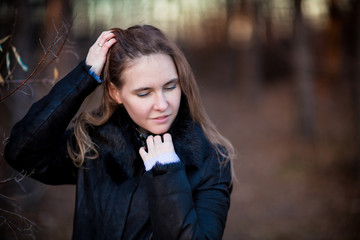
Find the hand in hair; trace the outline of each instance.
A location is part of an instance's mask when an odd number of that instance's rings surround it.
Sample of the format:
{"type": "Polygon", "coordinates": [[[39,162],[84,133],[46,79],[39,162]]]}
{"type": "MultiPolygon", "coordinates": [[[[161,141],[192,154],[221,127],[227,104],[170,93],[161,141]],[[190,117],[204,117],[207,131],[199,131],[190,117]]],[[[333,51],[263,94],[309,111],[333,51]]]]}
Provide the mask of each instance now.
{"type": "Polygon", "coordinates": [[[116,43],[115,35],[110,31],[103,31],[96,41],[90,48],[89,50],[85,61],[87,65],[91,66],[90,70],[94,72],[95,74],[100,75],[102,70],[105,63],[107,53],[110,47],[115,43],[116,43]]]}

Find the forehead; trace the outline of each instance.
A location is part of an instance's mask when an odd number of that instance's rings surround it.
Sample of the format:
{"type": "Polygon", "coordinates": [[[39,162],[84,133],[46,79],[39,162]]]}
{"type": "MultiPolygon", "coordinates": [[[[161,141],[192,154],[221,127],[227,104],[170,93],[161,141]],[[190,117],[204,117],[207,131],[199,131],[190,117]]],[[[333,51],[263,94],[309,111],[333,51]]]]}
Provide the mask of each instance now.
{"type": "Polygon", "coordinates": [[[123,87],[134,87],[132,88],[141,87],[151,87],[152,85],[163,84],[173,79],[178,77],[175,65],[173,59],[169,55],[163,54],[153,54],[145,56],[141,56],[131,61],[126,69],[123,74],[123,87]]]}

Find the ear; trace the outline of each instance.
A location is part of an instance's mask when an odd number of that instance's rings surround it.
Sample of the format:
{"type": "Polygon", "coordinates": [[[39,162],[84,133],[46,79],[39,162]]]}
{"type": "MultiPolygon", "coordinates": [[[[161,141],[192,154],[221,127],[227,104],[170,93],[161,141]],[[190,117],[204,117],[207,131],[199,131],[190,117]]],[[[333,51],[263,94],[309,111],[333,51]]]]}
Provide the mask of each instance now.
{"type": "Polygon", "coordinates": [[[121,104],[122,104],[122,100],[120,90],[112,83],[111,82],[108,88],[110,96],[116,103],[121,104]]]}

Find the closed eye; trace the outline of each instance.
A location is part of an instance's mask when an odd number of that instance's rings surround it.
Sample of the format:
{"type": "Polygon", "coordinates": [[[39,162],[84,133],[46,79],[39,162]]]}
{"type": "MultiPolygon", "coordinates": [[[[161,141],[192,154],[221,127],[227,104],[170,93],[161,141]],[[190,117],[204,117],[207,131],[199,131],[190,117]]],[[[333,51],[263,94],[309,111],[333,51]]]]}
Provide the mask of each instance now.
{"type": "MultiPolygon", "coordinates": [[[[141,97],[145,97],[149,95],[154,89],[149,87],[142,87],[144,88],[139,88],[132,91],[136,96],[141,97]]],[[[178,78],[175,78],[171,80],[162,86],[165,91],[171,91],[177,88],[178,82],[179,81],[178,78]]]]}
{"type": "Polygon", "coordinates": [[[172,84],[165,87],[163,88],[166,90],[172,90],[176,88],[177,86],[177,84],[175,83],[172,84]]]}
{"type": "Polygon", "coordinates": [[[144,97],[150,94],[149,93],[148,91],[145,92],[140,92],[136,94],[138,97],[144,97]]]}

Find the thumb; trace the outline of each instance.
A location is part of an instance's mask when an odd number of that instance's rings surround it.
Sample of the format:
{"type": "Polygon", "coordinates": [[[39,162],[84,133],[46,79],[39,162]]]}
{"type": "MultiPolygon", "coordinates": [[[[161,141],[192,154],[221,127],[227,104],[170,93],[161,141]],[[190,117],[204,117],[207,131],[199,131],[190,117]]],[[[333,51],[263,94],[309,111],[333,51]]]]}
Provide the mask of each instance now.
{"type": "Polygon", "coordinates": [[[146,157],[146,156],[148,153],[146,151],[144,146],[139,149],[139,153],[141,157],[143,160],[144,162],[146,157]]]}

